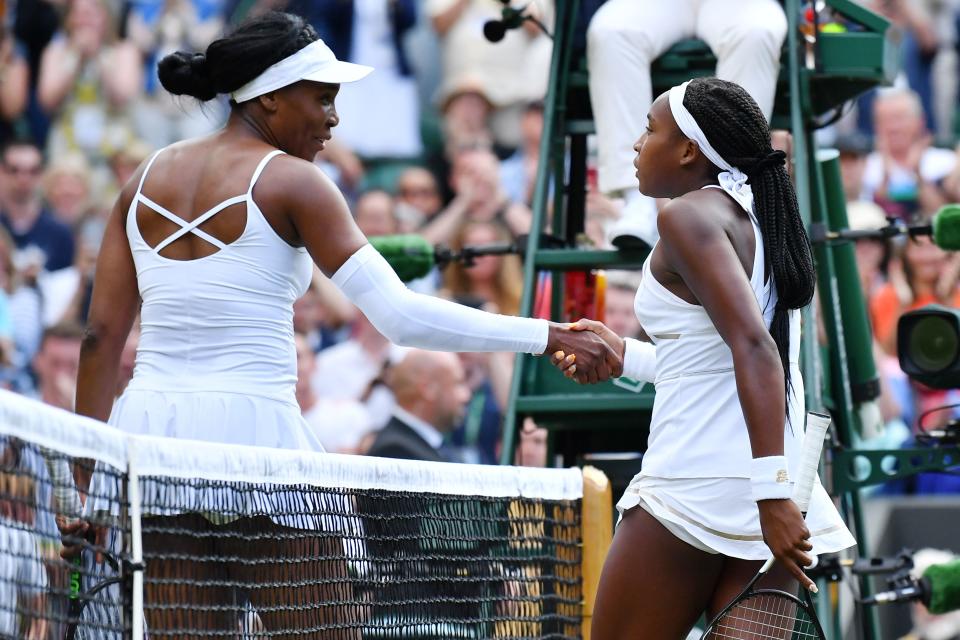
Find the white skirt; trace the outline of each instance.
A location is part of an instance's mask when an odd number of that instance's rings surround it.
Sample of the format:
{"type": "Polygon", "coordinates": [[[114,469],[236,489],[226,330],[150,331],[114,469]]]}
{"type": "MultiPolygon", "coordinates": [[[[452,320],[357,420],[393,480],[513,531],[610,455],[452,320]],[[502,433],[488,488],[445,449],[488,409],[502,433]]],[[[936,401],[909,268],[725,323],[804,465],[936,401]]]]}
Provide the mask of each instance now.
{"type": "MultiPolygon", "coordinates": [[[[114,404],[108,423],[126,433],[182,440],[183,447],[190,448],[190,440],[302,451],[324,452],[323,448],[303,418],[297,404],[249,394],[222,392],[175,392],[128,388],[114,404]]],[[[173,458],[168,458],[171,463],[168,475],[140,477],[143,516],[165,516],[186,513],[201,513],[210,521],[219,524],[250,516],[266,515],[281,525],[303,529],[346,530],[343,514],[350,514],[348,498],[334,491],[308,491],[302,488],[287,489],[267,483],[261,486],[248,486],[240,490],[231,482],[216,482],[217,478],[195,478],[173,458]]],[[[87,514],[99,522],[118,517],[120,509],[120,487],[111,475],[95,472],[91,480],[91,499],[87,503],[87,514]]],[[[237,468],[232,465],[226,472],[236,473],[237,468]]]]}
{"type": "Polygon", "coordinates": [[[223,443],[323,452],[323,447],[302,416],[300,409],[292,397],[287,401],[249,394],[214,391],[181,392],[128,388],[115,403],[109,419],[109,424],[127,433],[223,443]]]}
{"type": "MultiPolygon", "coordinates": [[[[752,499],[749,478],[694,478],[672,479],[644,475],[641,471],[633,479],[616,505],[621,516],[630,509],[640,505],[677,537],[698,549],[711,553],[749,560],[766,560],[771,554],[763,540],[756,503],[752,499]]],[[[853,546],[857,543],[822,485],[816,481],[806,519],[814,555],[837,552],[853,546]]]]}

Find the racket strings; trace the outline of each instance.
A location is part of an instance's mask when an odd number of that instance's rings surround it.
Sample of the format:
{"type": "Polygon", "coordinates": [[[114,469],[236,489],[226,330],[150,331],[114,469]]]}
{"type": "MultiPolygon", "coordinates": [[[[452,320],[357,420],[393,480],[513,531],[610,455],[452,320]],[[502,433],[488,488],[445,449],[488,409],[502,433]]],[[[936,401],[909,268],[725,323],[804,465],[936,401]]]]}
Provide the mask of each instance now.
{"type": "Polygon", "coordinates": [[[812,619],[807,611],[790,598],[771,594],[761,594],[749,597],[739,603],[718,620],[706,638],[710,640],[817,640],[821,638],[812,619]]]}

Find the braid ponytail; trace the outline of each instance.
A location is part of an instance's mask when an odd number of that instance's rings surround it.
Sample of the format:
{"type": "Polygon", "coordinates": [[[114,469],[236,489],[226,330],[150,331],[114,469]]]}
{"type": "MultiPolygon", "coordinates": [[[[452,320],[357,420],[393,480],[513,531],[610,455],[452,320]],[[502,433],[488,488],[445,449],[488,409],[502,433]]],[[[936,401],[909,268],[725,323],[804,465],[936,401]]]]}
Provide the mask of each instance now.
{"type": "Polygon", "coordinates": [[[748,174],[754,197],[754,208],[764,243],[764,256],[776,287],[778,296],[770,329],[781,359],[787,392],[791,389],[789,358],[790,350],[789,310],[805,307],[812,300],[816,278],[809,240],[798,207],[795,191],[783,163],[784,154],[771,150],[769,127],[757,104],[743,88],[736,84],[715,78],[699,78],[691,81],[686,90],[684,105],[700,126],[712,146],[728,162],[748,174]]]}

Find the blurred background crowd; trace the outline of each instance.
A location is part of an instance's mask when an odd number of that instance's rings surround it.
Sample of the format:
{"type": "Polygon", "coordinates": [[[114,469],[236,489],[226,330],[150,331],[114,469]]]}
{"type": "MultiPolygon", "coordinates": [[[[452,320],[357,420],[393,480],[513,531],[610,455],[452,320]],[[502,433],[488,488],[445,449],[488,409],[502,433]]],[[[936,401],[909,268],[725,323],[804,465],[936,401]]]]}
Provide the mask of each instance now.
{"type": "MultiPolygon", "coordinates": [[[[359,226],[369,236],[413,232],[448,248],[510,242],[529,231],[534,177],[538,166],[551,40],[531,21],[492,44],[483,37],[484,22],[501,17],[499,0],[0,0],[0,312],[0,381],[6,387],[64,408],[72,408],[81,338],[101,234],[120,187],[153,151],[184,138],[208,134],[220,127],[229,108],[225,98],[201,105],[169,96],[157,83],[156,62],[174,49],[201,50],[232,24],[254,13],[280,8],[307,16],[338,57],[377,68],[366,81],[343,87],[336,103],[341,119],[332,143],[315,160],[346,193],[359,226]]],[[[318,271],[309,292],[294,306],[298,369],[297,401],[327,450],[495,464],[513,364],[512,355],[411,353],[388,343],[318,271]],[[399,415],[432,446],[415,452],[386,429],[399,415]]],[[[932,215],[943,203],[960,201],[958,70],[960,0],[874,0],[864,3],[891,18],[901,35],[901,72],[895,86],[864,95],[839,122],[819,132],[821,143],[839,148],[852,228],[881,227],[889,216],[909,222],[932,215]]],[[[950,404],[949,392],[924,389],[901,374],[896,359],[896,320],[903,312],[931,302],[959,305],[960,255],[945,253],[927,240],[858,242],[857,256],[872,323],[883,386],[882,413],[887,426],[876,445],[894,447],[909,441],[926,409],[950,404]]],[[[488,256],[469,267],[454,264],[410,284],[414,289],[509,315],[519,313],[522,268],[517,256],[488,256]]],[[[604,319],[620,335],[635,335],[640,329],[632,309],[638,273],[609,272],[604,319]]],[[[588,194],[585,244],[608,248],[605,229],[617,219],[624,202],[594,189],[588,194]]],[[[516,463],[546,464],[546,433],[528,421],[523,428],[516,463]]],[[[956,476],[921,476],[894,490],[906,492],[960,491],[956,476]]],[[[527,9],[552,29],[553,0],[533,0],[527,9]]],[[[137,337],[135,328],[122,361],[126,379],[132,376],[137,337]]],[[[948,416],[929,415],[923,422],[929,427],[948,416]]],[[[603,2],[586,0],[587,11],[603,2]]]]}

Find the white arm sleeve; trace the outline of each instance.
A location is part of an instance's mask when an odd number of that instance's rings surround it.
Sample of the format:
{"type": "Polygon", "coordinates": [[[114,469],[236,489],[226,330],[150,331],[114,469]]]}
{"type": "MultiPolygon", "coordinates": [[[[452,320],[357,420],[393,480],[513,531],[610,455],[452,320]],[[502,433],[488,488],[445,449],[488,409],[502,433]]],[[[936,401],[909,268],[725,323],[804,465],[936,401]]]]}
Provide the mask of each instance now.
{"type": "Polygon", "coordinates": [[[643,382],[653,382],[656,374],[656,347],[651,343],[625,337],[624,363],[622,375],[643,382]]]}
{"type": "Polygon", "coordinates": [[[461,352],[484,351],[522,352],[540,354],[546,349],[549,327],[546,320],[492,314],[434,297],[413,292],[406,287],[386,261],[373,246],[366,244],[355,253],[333,274],[332,281],[366,316],[379,332],[395,344],[432,350],[461,352]]]}

